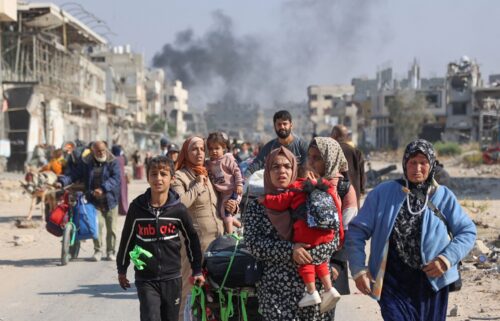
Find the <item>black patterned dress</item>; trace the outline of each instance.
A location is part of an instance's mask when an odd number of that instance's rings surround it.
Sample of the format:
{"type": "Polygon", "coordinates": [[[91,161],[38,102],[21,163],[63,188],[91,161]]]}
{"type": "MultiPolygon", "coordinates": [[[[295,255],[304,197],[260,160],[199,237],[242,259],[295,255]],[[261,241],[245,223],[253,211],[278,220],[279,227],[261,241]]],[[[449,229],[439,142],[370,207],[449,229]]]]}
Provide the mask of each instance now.
{"type": "MultiPolygon", "coordinates": [[[[264,270],[262,278],[257,284],[257,294],[259,302],[259,309],[265,321],[329,321],[334,320],[329,313],[320,314],[318,305],[303,308],[299,308],[298,303],[304,294],[305,286],[297,271],[297,267],[292,260],[293,243],[279,239],[277,232],[265,213],[265,208],[256,201],[251,201],[243,215],[244,233],[245,244],[253,255],[264,262],[264,270]]],[[[333,242],[319,245],[309,251],[313,258],[313,263],[317,264],[329,260],[335,249],[333,242]]],[[[317,281],[317,289],[321,290],[321,283],[317,281]]]]}

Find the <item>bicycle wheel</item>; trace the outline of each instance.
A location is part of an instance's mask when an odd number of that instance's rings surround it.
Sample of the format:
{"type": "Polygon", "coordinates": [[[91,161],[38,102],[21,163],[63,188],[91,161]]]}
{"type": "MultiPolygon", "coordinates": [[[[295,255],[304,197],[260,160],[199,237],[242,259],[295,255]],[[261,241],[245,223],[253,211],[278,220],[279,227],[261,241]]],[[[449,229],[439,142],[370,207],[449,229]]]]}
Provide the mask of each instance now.
{"type": "Polygon", "coordinates": [[[70,255],[70,245],[73,229],[74,228],[73,224],[72,224],[67,223],[65,227],[63,233],[62,239],[61,260],[61,265],[66,265],[68,262],[70,255]]]}
{"type": "Polygon", "coordinates": [[[73,246],[70,246],[69,252],[71,257],[71,259],[76,259],[78,257],[80,248],[80,241],[76,239],[73,246]]]}

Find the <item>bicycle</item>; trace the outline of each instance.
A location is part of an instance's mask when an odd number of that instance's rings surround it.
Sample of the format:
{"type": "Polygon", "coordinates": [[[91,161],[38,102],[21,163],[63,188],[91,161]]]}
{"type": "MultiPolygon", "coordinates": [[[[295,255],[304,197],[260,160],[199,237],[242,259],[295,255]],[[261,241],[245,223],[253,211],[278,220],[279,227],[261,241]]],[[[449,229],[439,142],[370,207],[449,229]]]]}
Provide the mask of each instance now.
{"type": "Polygon", "coordinates": [[[61,246],[61,265],[67,265],[70,259],[76,259],[79,253],[81,240],[98,238],[98,220],[95,207],[86,200],[84,193],[66,187],[56,207],[48,216],[46,220],[47,221],[46,228],[48,232],[58,237],[62,237],[61,246]]]}
{"type": "Polygon", "coordinates": [[[66,222],[64,226],[62,237],[61,260],[61,265],[67,265],[69,259],[76,259],[78,256],[80,248],[80,241],[76,240],[77,230],[76,226],[73,221],[74,217],[74,210],[76,203],[76,199],[74,194],[67,191],[63,197],[67,202],[68,207],[66,222]]]}

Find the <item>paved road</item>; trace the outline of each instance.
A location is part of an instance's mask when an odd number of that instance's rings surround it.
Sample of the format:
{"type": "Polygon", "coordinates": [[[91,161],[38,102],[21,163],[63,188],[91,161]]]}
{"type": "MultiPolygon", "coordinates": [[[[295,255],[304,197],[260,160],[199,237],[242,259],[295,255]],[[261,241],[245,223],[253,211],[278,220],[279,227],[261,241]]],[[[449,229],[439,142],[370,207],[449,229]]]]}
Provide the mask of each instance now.
{"type": "MultiPolygon", "coordinates": [[[[115,262],[91,262],[87,259],[93,254],[92,241],[83,242],[79,260],[60,267],[59,259],[60,253],[60,239],[48,234],[42,226],[37,229],[17,229],[13,223],[16,218],[26,212],[30,202],[27,198],[15,203],[0,202],[0,274],[2,278],[0,289],[0,321],[22,321],[43,320],[58,321],[79,320],[83,321],[108,320],[139,320],[138,302],[134,288],[124,292],[117,284],[115,262]],[[14,234],[35,240],[16,247],[12,242],[14,234]]],[[[361,320],[376,321],[381,319],[375,302],[359,294],[342,297],[337,310],[337,320],[361,320]]],[[[143,191],[147,185],[145,181],[134,181],[130,186],[130,200],[143,191]]],[[[119,227],[123,225],[124,218],[120,216],[119,227]]]]}

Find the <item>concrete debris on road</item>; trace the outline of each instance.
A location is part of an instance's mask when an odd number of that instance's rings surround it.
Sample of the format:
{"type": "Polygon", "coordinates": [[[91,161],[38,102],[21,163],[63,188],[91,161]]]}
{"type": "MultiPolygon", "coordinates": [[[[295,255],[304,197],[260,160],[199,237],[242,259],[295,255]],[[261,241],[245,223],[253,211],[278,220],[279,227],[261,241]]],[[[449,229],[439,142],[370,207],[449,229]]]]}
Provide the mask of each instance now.
{"type": "Polygon", "coordinates": [[[20,246],[27,244],[32,243],[36,240],[35,239],[33,235],[16,235],[13,237],[14,241],[14,245],[19,246],[20,246]]]}

